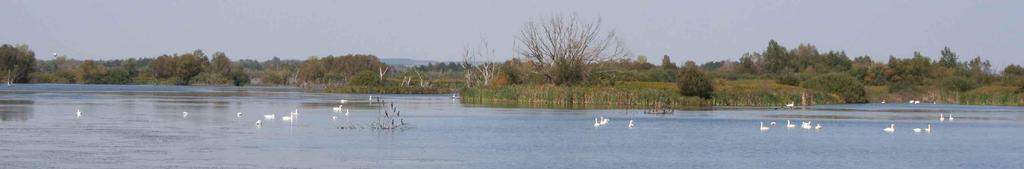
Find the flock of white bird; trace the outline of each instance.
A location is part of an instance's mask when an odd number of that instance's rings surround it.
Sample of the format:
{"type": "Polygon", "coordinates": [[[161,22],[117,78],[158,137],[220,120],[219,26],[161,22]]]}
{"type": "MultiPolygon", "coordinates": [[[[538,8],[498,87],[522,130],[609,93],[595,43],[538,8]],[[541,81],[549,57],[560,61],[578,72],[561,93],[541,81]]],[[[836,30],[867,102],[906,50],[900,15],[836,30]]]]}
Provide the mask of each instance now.
{"type": "MultiPolygon", "coordinates": [[[[611,120],[602,116],[601,116],[599,117],[594,119],[594,127],[599,127],[607,125],[609,122],[611,120]]],[[[632,128],[636,127],[634,120],[629,120],[628,123],[627,127],[630,128],[632,128]]]]}
{"type": "MultiPolygon", "coordinates": [[[[344,112],[344,116],[349,116],[350,112],[349,109],[343,109],[344,105],[349,100],[343,99],[339,100],[340,103],[337,107],[333,107],[332,110],[337,113],[344,112]]],[[[296,119],[299,114],[299,109],[295,109],[295,111],[289,112],[287,116],[282,116],[279,118],[283,121],[292,123],[296,119]]],[[[265,120],[274,120],[278,118],[277,114],[270,113],[272,114],[267,114],[263,116],[265,120]]],[[[80,109],[76,109],[75,114],[76,118],[82,118],[83,114],[80,109]]],[[[254,125],[258,128],[262,127],[263,123],[263,120],[257,120],[254,125]]],[[[182,112],[182,118],[187,119],[189,115],[189,112],[182,112]]],[[[244,114],[241,112],[237,112],[236,115],[237,118],[241,118],[244,114]]],[[[332,116],[332,120],[337,120],[338,117],[336,115],[332,116]]],[[[369,102],[372,103],[373,96],[370,96],[369,102]]]]}
{"type": "MultiPolygon", "coordinates": [[[[812,121],[801,121],[801,129],[810,129],[819,130],[823,128],[822,123],[812,123],[812,121]]],[[[341,98],[340,103],[337,107],[333,107],[332,110],[337,113],[344,111],[344,116],[349,116],[350,110],[342,107],[349,101],[341,98]]],[[[282,116],[280,120],[288,122],[293,122],[300,112],[296,108],[295,111],[289,112],[287,116],[282,116]]],[[[599,127],[607,125],[609,123],[610,119],[601,116],[594,119],[594,127],[599,127]]],[[[943,122],[947,120],[952,121],[956,118],[951,113],[949,114],[940,113],[938,121],[943,122]]],[[[925,132],[930,133],[932,130],[932,125],[928,124],[926,128],[915,128],[911,129],[913,132],[918,133],[925,132]]],[[[765,125],[763,121],[760,122],[759,130],[763,131],[767,131],[771,129],[771,126],[775,126],[776,122],[772,121],[769,125],[765,125]]],[[[264,120],[275,120],[278,116],[272,113],[264,115],[264,120]]],[[[896,131],[894,123],[888,127],[883,129],[884,132],[893,133],[896,131]]],[[[796,128],[795,124],[791,123],[791,120],[786,120],[786,128],[796,128]]],[[[627,127],[632,128],[636,127],[634,120],[629,120],[627,127]]],[[[76,118],[80,118],[83,115],[79,108],[75,111],[76,118]]],[[[254,125],[258,128],[262,127],[262,120],[257,120],[254,125]]],[[[189,112],[182,112],[182,118],[188,118],[189,112]]],[[[243,112],[237,112],[236,117],[240,118],[243,116],[243,112]]],[[[921,103],[920,101],[912,100],[908,103],[915,104],[921,103]]],[[[794,107],[794,103],[786,104],[786,107],[790,108],[794,107]]],[[[337,120],[338,116],[332,116],[332,120],[337,120]]],[[[369,101],[373,103],[373,96],[370,96],[369,101]]],[[[454,99],[458,98],[458,96],[453,94],[452,98],[454,99]]],[[[881,103],[885,103],[884,99],[881,103]]]]}
{"type": "MultiPolygon", "coordinates": [[[[823,127],[820,122],[812,126],[813,123],[810,120],[805,122],[801,122],[801,128],[806,129],[812,129],[819,130],[823,127]]],[[[927,124],[926,128],[914,128],[910,130],[915,133],[919,133],[924,132],[928,133],[932,132],[932,124],[927,124]]],[[[939,118],[940,122],[948,121],[952,121],[956,118],[951,114],[940,113],[939,118]]],[[[776,122],[770,122],[770,125],[766,126],[763,121],[760,123],[759,130],[764,131],[770,130],[770,126],[775,126],[776,122]]],[[[883,128],[883,132],[892,133],[896,132],[895,123],[891,123],[889,127],[883,128]]],[[[790,120],[787,120],[786,128],[795,128],[795,124],[792,124],[790,120]]]]}
{"type": "MultiPolygon", "coordinates": [[[[821,130],[823,127],[821,123],[816,123],[816,124],[811,121],[801,121],[801,128],[806,129],[808,129],[821,130]]],[[[763,121],[761,122],[760,123],[759,130],[763,131],[767,131],[771,129],[770,127],[776,125],[776,122],[770,122],[770,124],[766,126],[763,121]]],[[[791,120],[786,120],[786,128],[795,128],[796,126],[795,124],[791,123],[791,120]]]]}

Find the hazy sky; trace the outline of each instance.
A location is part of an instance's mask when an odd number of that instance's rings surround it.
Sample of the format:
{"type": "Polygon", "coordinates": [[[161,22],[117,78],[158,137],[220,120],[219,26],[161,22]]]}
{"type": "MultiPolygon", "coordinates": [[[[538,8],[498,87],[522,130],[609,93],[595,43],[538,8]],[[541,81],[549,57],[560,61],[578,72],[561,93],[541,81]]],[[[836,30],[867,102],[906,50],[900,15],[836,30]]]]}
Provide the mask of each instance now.
{"type": "Polygon", "coordinates": [[[368,53],[387,58],[413,58],[429,60],[457,60],[459,51],[466,45],[475,44],[484,36],[504,59],[510,55],[514,37],[527,21],[551,15],[575,13],[584,18],[602,18],[605,27],[614,29],[634,54],[648,56],[653,63],[666,54],[677,60],[706,61],[737,58],[744,52],[763,51],[769,39],[775,39],[791,49],[801,43],[813,43],[821,51],[841,49],[851,56],[869,55],[879,60],[892,55],[905,58],[917,50],[935,59],[943,46],[951,46],[962,58],[982,55],[1000,67],[1009,63],[1024,64],[1024,1],[936,1],[873,0],[863,1],[777,1],[755,0],[684,2],[680,1],[599,1],[587,0],[573,1],[527,0],[503,1],[470,0],[462,1],[182,1],[100,1],[0,0],[0,43],[25,43],[35,50],[38,58],[48,59],[53,52],[81,59],[104,59],[153,56],[202,49],[208,53],[224,51],[233,59],[243,58],[265,60],[274,56],[295,59],[332,54],[368,53]]]}

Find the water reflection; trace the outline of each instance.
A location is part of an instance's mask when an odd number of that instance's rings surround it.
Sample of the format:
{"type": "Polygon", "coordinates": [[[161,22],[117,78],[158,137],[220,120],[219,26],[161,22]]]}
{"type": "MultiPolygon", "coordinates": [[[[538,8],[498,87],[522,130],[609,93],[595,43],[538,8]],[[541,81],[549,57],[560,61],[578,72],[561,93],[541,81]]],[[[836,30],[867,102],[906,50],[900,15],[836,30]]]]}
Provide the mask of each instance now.
{"type": "Polygon", "coordinates": [[[32,117],[32,110],[34,102],[31,100],[0,100],[0,121],[25,121],[32,117]]]}

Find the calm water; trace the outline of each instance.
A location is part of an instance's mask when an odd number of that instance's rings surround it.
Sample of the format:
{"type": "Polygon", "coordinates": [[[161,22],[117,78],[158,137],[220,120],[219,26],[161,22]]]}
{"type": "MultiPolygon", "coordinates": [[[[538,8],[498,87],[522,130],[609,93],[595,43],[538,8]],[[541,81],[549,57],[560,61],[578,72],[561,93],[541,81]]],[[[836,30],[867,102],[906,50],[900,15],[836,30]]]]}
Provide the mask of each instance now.
{"type": "Polygon", "coordinates": [[[404,130],[337,129],[348,122],[366,124],[376,119],[377,108],[366,102],[368,95],[308,93],[299,89],[285,88],[77,85],[22,85],[0,88],[0,167],[5,168],[550,168],[1022,168],[1024,162],[1024,108],[930,104],[823,105],[801,110],[754,110],[730,109],[699,111],[679,111],[670,115],[646,115],[634,110],[577,110],[510,108],[490,108],[453,102],[448,95],[374,95],[396,103],[412,127],[404,130]],[[296,109],[301,112],[294,123],[266,119],[262,128],[255,127],[254,122],[271,113],[281,116],[296,109]],[[822,130],[787,129],[783,126],[787,120],[812,120],[825,126],[822,130]],[[352,111],[349,117],[331,111],[342,97],[352,101],[344,106],[352,111]],[[779,125],[766,132],[758,131],[759,121],[777,121],[779,125]],[[915,134],[910,129],[932,123],[934,130],[931,134],[915,134]],[[591,124],[598,115],[610,118],[610,125],[596,128],[591,124]],[[955,121],[938,122],[938,113],[954,112],[955,121]],[[891,123],[896,123],[896,132],[891,134],[881,131],[891,123]],[[637,128],[626,128],[629,119],[636,120],[637,128]],[[75,118],[75,108],[82,110],[83,117],[75,118]],[[236,118],[235,112],[244,112],[243,118],[236,118]],[[189,112],[187,119],[181,115],[183,111],[189,112]]]}

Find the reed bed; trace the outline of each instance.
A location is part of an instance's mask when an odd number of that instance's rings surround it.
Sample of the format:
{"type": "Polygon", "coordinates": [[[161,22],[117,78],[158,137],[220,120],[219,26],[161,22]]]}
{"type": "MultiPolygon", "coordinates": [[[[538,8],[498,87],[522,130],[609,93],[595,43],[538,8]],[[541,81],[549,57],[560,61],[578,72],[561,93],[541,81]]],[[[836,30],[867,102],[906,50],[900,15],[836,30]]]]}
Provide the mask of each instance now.
{"type": "Polygon", "coordinates": [[[437,94],[452,93],[452,90],[448,88],[434,87],[411,87],[389,86],[329,86],[324,89],[328,92],[341,93],[361,93],[384,94],[437,94]]]}

